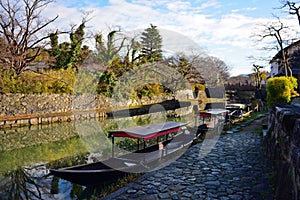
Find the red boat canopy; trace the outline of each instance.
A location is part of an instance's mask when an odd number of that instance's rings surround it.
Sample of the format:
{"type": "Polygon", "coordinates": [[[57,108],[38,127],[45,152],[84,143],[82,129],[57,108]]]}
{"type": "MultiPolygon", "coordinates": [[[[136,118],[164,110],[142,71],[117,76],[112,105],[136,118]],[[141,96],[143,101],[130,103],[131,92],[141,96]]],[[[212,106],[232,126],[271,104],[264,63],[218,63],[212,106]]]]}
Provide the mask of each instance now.
{"type": "Polygon", "coordinates": [[[167,122],[163,123],[159,123],[142,126],[139,126],[125,129],[115,130],[109,132],[109,137],[123,137],[140,139],[141,138],[145,140],[148,140],[154,138],[171,133],[179,131],[181,127],[186,125],[186,123],[176,122],[167,122]]]}

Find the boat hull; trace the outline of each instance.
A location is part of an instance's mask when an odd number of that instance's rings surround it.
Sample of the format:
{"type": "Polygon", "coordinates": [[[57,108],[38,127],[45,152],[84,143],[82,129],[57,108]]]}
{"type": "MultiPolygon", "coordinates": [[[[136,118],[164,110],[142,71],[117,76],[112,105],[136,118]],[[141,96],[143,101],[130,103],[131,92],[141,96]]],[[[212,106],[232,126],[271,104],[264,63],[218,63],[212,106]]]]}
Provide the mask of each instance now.
{"type": "Polygon", "coordinates": [[[107,168],[108,169],[98,170],[60,170],[50,169],[51,174],[76,184],[87,186],[92,186],[105,184],[109,184],[115,182],[119,179],[123,178],[130,173],[122,171],[120,171],[107,168]]]}

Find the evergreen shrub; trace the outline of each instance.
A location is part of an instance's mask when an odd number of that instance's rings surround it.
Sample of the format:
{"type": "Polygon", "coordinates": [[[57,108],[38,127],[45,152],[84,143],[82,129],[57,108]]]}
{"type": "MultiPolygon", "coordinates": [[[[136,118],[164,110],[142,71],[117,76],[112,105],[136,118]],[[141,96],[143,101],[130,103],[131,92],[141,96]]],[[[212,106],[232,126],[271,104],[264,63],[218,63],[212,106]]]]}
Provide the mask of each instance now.
{"type": "Polygon", "coordinates": [[[268,79],[267,90],[267,103],[270,108],[274,103],[288,103],[291,101],[291,97],[299,94],[294,90],[297,88],[297,79],[293,77],[289,77],[283,76],[281,77],[275,77],[268,79]]]}

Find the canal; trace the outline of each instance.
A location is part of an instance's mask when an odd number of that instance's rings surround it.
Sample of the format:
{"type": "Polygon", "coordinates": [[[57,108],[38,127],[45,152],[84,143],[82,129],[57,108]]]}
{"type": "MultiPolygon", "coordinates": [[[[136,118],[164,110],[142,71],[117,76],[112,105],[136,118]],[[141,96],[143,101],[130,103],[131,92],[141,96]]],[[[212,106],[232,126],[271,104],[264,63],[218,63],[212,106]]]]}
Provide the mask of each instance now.
{"type": "MultiPolygon", "coordinates": [[[[109,130],[131,127],[135,126],[167,121],[178,121],[190,123],[195,123],[193,106],[189,106],[169,111],[162,110],[160,112],[158,107],[154,108],[155,112],[149,112],[149,114],[127,117],[113,117],[101,119],[92,119],[78,120],[56,124],[52,124],[24,127],[18,127],[0,130],[0,195],[1,199],[74,199],[87,198],[91,193],[90,188],[74,184],[70,182],[60,179],[49,174],[49,169],[65,167],[93,162],[102,160],[111,156],[111,141],[107,136],[109,130]]],[[[136,143],[129,139],[120,139],[116,142],[122,151],[118,152],[130,151],[136,148],[136,143]]]]}

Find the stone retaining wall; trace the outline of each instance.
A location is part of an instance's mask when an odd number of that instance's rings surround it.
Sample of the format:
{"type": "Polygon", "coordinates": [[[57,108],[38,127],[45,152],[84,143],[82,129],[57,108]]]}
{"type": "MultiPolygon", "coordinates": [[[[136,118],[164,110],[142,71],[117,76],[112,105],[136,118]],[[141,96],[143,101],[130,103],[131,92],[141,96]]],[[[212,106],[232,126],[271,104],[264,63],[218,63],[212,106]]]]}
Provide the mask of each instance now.
{"type": "Polygon", "coordinates": [[[272,162],[275,174],[274,180],[275,182],[275,199],[294,199],[296,200],[300,198],[300,105],[292,104],[294,105],[275,105],[272,109],[269,116],[268,129],[266,140],[268,156],[272,162]]]}
{"type": "MultiPolygon", "coordinates": [[[[118,102],[114,101],[114,100],[101,95],[87,94],[78,95],[56,94],[0,94],[0,127],[7,127],[39,124],[43,124],[74,120],[76,118],[83,118],[106,117],[108,112],[110,112],[112,108],[117,109],[127,108],[130,106],[153,104],[173,99],[174,96],[157,96],[153,98],[143,98],[139,100],[129,100],[118,102]]],[[[175,99],[186,99],[193,98],[192,91],[181,91],[175,94],[175,99]]]]}

